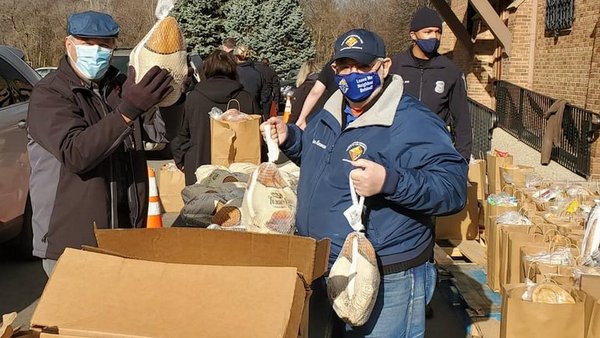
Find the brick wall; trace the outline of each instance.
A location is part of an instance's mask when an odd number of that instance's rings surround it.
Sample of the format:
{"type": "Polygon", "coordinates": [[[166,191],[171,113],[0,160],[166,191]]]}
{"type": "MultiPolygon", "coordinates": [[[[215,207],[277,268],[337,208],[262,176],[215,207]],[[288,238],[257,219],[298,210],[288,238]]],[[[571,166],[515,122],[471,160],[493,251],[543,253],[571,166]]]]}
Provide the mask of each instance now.
{"type": "MultiPolygon", "coordinates": [[[[469,89],[468,93],[470,97],[491,108],[495,107],[493,87],[491,83],[495,80],[496,68],[500,67],[500,79],[513,83],[554,98],[567,100],[570,104],[600,113],[600,0],[575,0],[575,19],[570,32],[556,37],[546,33],[545,26],[546,0],[525,0],[517,9],[503,13],[507,19],[507,25],[512,35],[512,51],[508,57],[505,53],[500,60],[495,58],[494,50],[497,44],[485,24],[476,25],[476,39],[474,43],[474,55],[470,55],[455,37],[450,29],[445,24],[440,51],[449,53],[456,64],[465,72],[469,89]]],[[[453,0],[451,4],[452,10],[465,26],[468,0],[453,0]]],[[[592,145],[592,175],[600,179],[600,140],[592,145]]]]}
{"type": "MultiPolygon", "coordinates": [[[[535,51],[534,75],[532,90],[536,91],[557,99],[563,99],[572,104],[590,110],[589,102],[597,102],[600,97],[600,91],[588,90],[588,85],[592,84],[590,76],[594,74],[597,78],[598,70],[598,64],[594,66],[592,61],[594,46],[594,40],[600,40],[595,38],[594,31],[600,17],[600,0],[575,0],[575,19],[570,33],[556,37],[546,34],[545,27],[546,0],[538,0],[537,15],[538,15],[535,51]]],[[[596,103],[596,111],[600,112],[596,103]]],[[[505,80],[511,81],[510,77],[505,80]]],[[[597,54],[594,58],[598,60],[597,54]]]]}
{"type": "MultiPolygon", "coordinates": [[[[467,76],[469,96],[490,107],[494,106],[492,82],[496,79],[494,67],[501,67],[501,79],[505,80],[552,97],[563,99],[574,105],[600,113],[600,37],[596,38],[600,31],[600,11],[600,0],[575,0],[575,20],[570,33],[557,37],[548,35],[545,30],[545,16],[546,0],[525,0],[517,9],[508,12],[508,27],[512,34],[512,50],[510,56],[504,55],[500,65],[494,57],[495,41],[483,22],[476,24],[476,39],[474,45],[474,56],[470,56],[445,23],[439,52],[448,53],[457,65],[462,68],[467,76]],[[532,35],[533,6],[537,1],[535,39],[532,35]],[[533,50],[533,67],[530,67],[530,55],[533,50]]],[[[453,0],[451,6],[454,13],[466,25],[466,15],[468,0],[453,0]]]]}
{"type": "MultiPolygon", "coordinates": [[[[493,91],[493,82],[495,79],[495,65],[494,54],[497,44],[493,36],[484,23],[477,20],[474,24],[474,33],[476,40],[473,46],[474,55],[470,55],[467,50],[456,38],[448,26],[444,22],[440,48],[440,53],[448,55],[458,67],[462,69],[466,77],[469,97],[489,107],[494,108],[494,103],[492,95],[493,91]]],[[[452,0],[451,7],[456,16],[462,21],[465,26],[467,21],[466,15],[467,11],[468,0],[452,0]]]]}

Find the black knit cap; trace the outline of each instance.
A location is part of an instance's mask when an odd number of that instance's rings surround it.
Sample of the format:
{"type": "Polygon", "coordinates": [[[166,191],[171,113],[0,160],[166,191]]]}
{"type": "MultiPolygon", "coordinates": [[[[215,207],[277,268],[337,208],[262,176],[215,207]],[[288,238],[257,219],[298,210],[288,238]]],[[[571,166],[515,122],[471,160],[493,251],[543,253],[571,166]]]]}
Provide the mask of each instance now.
{"type": "Polygon", "coordinates": [[[442,30],[442,21],[440,17],[436,11],[426,7],[423,7],[417,10],[412,19],[410,26],[410,31],[415,32],[428,27],[436,27],[442,30]]]}

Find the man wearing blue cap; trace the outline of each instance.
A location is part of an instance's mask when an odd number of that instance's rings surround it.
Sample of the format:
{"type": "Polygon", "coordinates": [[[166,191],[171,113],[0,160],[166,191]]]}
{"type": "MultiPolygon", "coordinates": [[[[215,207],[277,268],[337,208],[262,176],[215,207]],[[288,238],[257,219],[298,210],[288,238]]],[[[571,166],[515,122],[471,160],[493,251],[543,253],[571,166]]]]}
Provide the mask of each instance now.
{"type": "Polygon", "coordinates": [[[164,123],[153,107],[174,89],[170,85],[172,78],[166,70],[154,67],[136,84],[134,71],[131,66],[127,79],[109,64],[120,28],[112,17],[103,13],[89,11],[70,15],[68,19],[68,35],[65,39],[66,56],[61,60],[57,71],[43,78],[34,88],[29,105],[28,126],[28,149],[31,166],[30,183],[30,194],[33,210],[34,255],[43,258],[44,268],[49,276],[55,262],[66,247],[79,248],[83,245],[96,245],[93,228],[145,227],[147,217],[148,193],[147,167],[142,143],[144,138],[155,142],[164,142],[164,123]]]}
{"type": "Polygon", "coordinates": [[[394,338],[423,336],[425,325],[425,303],[431,298],[435,284],[435,269],[430,261],[433,254],[433,243],[431,216],[447,214],[461,209],[465,203],[467,164],[454,147],[444,122],[415,98],[403,93],[403,81],[398,75],[390,75],[391,60],[386,57],[383,41],[375,33],[361,29],[354,29],[340,36],[335,43],[333,68],[339,90],[332,95],[321,110],[310,120],[305,130],[276,118],[269,119],[264,125],[271,125],[271,136],[290,159],[300,165],[301,172],[297,195],[298,201],[296,224],[299,234],[319,239],[331,238],[330,267],[338,257],[345,239],[352,229],[344,214],[352,205],[349,176],[358,194],[365,197],[362,221],[366,228],[366,236],[375,249],[381,281],[373,310],[367,322],[361,326],[339,325],[339,319],[324,324],[316,322],[332,318],[332,308],[325,300],[325,280],[316,281],[311,299],[309,336],[323,336],[313,330],[329,330],[336,326],[344,337],[385,337],[394,338]]]}
{"type": "Polygon", "coordinates": [[[442,20],[434,9],[423,7],[416,11],[411,21],[410,28],[410,35],[413,45],[405,52],[394,56],[391,72],[399,75],[403,78],[406,91],[417,98],[443,119],[451,130],[456,148],[466,160],[470,160],[472,148],[472,136],[471,117],[468,109],[465,76],[448,58],[438,53],[442,31],[442,20]]]}

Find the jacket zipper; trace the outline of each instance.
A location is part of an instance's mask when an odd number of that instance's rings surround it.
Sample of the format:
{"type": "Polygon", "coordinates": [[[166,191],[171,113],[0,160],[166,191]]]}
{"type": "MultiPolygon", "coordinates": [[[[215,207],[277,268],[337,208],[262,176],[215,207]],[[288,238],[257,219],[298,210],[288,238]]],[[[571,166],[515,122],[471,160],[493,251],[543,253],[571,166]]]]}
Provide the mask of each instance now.
{"type": "Polygon", "coordinates": [[[420,80],[419,97],[419,101],[423,102],[422,101],[422,94],[423,82],[424,68],[420,67],[420,80]]]}
{"type": "MultiPolygon", "coordinates": [[[[118,228],[118,221],[117,217],[118,211],[118,206],[115,204],[116,200],[117,190],[114,174],[114,168],[113,157],[109,154],[109,173],[110,171],[109,180],[110,208],[110,228],[114,229],[118,228]]],[[[104,104],[101,97],[99,97],[93,89],[89,91],[91,91],[95,99],[98,99],[104,117],[108,116],[108,113],[104,104]]]]}

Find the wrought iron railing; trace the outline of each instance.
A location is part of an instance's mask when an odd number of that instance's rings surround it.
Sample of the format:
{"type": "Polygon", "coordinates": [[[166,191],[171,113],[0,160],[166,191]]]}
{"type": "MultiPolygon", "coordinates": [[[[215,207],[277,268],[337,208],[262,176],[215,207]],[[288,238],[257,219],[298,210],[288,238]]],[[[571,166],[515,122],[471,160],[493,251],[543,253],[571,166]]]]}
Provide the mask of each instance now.
{"type": "Polygon", "coordinates": [[[471,117],[473,138],[472,139],[472,153],[475,158],[480,159],[484,159],[487,151],[491,150],[491,142],[494,128],[496,127],[496,119],[497,121],[496,113],[491,109],[469,98],[468,101],[469,110],[471,117]]]}
{"type": "MultiPolygon", "coordinates": [[[[496,81],[496,111],[498,118],[498,126],[534,149],[541,151],[543,137],[547,122],[543,117],[544,113],[556,100],[547,96],[531,91],[505,81],[496,81]]],[[[592,124],[595,115],[590,111],[567,104],[564,111],[562,123],[562,133],[559,146],[552,149],[551,159],[577,174],[586,178],[590,176],[591,150],[590,136],[594,130],[592,124]]]]}

